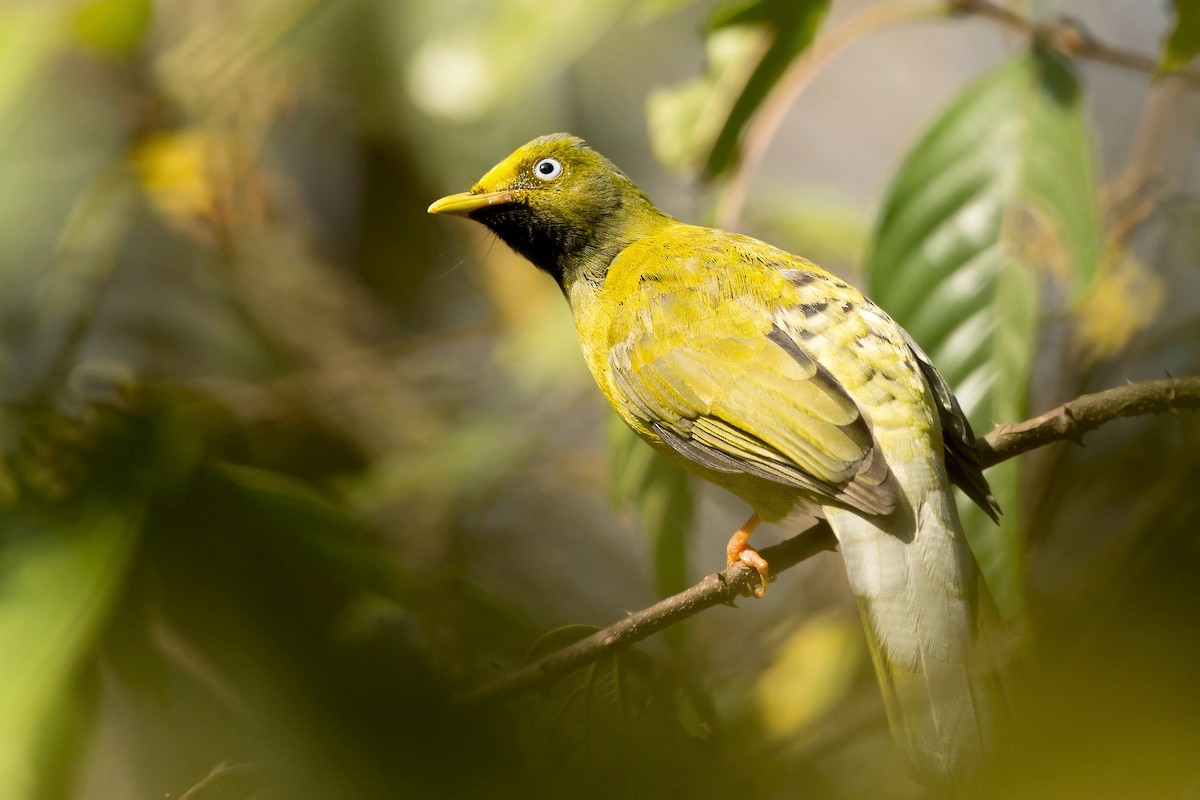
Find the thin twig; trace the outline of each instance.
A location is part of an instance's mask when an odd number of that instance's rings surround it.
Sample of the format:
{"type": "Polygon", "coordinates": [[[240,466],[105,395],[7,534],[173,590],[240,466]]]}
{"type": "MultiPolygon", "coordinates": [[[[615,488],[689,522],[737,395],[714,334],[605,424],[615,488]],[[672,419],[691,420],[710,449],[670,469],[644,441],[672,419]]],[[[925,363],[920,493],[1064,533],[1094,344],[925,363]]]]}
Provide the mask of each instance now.
{"type": "MultiPolygon", "coordinates": [[[[816,41],[790,65],[787,71],[771,90],[748,125],[738,157],[718,196],[714,224],[721,228],[735,228],[745,200],[749,176],[758,165],[795,100],[820,68],[834,55],[846,46],[875,31],[917,19],[951,15],[974,16],[993,21],[1021,34],[1035,37],[1070,58],[1093,60],[1157,76],[1158,66],[1155,58],[1107,44],[1091,37],[1077,20],[1064,16],[1053,17],[1046,21],[1034,20],[985,0],[939,0],[932,2],[894,0],[869,7],[816,41]]],[[[1163,79],[1200,87],[1200,72],[1179,70],[1164,74],[1163,79]]]]}
{"type": "Polygon", "coordinates": [[[263,769],[262,765],[251,763],[241,763],[226,759],[218,764],[198,783],[180,795],[179,800],[193,800],[220,781],[228,777],[253,773],[263,769]]]}
{"type": "MultiPolygon", "coordinates": [[[[464,704],[481,704],[499,701],[548,683],[619,648],[641,640],[673,624],[717,604],[729,604],[758,580],[757,570],[740,563],[704,577],[699,583],[646,609],[631,614],[607,628],[464,695],[461,699],[464,704]]],[[[997,426],[976,442],[985,468],[1056,441],[1069,440],[1080,443],[1083,435],[1103,424],[1119,418],[1160,413],[1180,409],[1200,409],[1200,376],[1137,383],[1080,397],[1025,422],[997,426]]],[[[822,521],[780,544],[760,550],[774,576],[821,552],[834,549],[837,543],[829,526],[822,521]]]]}
{"type": "Polygon", "coordinates": [[[714,215],[714,224],[720,228],[735,228],[744,203],[748,177],[761,160],[793,103],[819,69],[846,46],[877,30],[916,19],[947,15],[952,9],[947,0],[894,0],[869,7],[818,39],[801,55],[792,62],[785,73],[770,91],[749,123],[734,167],[721,190],[714,215]]]}
{"type": "MultiPolygon", "coordinates": [[[[1092,37],[1077,19],[1061,15],[1052,17],[1047,20],[1034,20],[997,5],[987,0],[949,0],[958,12],[993,20],[1018,32],[1034,35],[1068,57],[1092,60],[1157,76],[1159,65],[1155,57],[1107,44],[1092,37]]],[[[1179,70],[1164,74],[1162,78],[1176,80],[1193,85],[1200,85],[1200,72],[1179,70]]]]}
{"type": "Polygon", "coordinates": [[[1200,408],[1200,377],[1170,378],[1136,383],[1080,397],[1024,422],[998,425],[977,443],[984,466],[989,466],[1056,441],[1069,440],[1080,443],[1086,433],[1114,419],[1160,413],[1171,410],[1200,408]]]}

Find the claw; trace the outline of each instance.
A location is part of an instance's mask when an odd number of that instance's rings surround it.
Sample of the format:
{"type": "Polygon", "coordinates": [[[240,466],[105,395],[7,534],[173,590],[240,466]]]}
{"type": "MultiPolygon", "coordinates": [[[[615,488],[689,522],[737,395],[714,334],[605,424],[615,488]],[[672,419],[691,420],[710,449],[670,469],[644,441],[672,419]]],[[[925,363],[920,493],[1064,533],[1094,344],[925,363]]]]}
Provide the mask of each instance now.
{"type": "Polygon", "coordinates": [[[755,568],[760,574],[760,584],[751,591],[754,596],[760,598],[764,596],[766,588],[770,581],[768,565],[758,552],[749,545],[749,538],[762,519],[755,512],[731,538],[727,546],[727,564],[731,566],[739,562],[755,568]]]}

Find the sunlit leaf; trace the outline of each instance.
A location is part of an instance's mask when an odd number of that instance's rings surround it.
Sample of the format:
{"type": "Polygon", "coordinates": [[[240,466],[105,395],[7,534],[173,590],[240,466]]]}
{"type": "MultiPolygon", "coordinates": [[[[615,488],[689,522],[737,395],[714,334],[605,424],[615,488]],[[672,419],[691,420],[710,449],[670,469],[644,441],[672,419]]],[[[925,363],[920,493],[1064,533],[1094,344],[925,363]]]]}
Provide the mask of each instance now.
{"type": "Polygon", "coordinates": [[[544,84],[593,43],[613,24],[629,0],[565,0],[553,4],[536,0],[505,0],[484,5],[477,13],[464,14],[454,5],[442,5],[446,25],[437,26],[445,32],[424,38],[409,60],[405,76],[410,98],[424,113],[450,120],[468,121],[481,119],[540,84],[544,84]]]}
{"type": "Polygon", "coordinates": [[[1161,276],[1149,268],[1132,254],[1126,254],[1104,271],[1093,290],[1075,312],[1076,329],[1085,363],[1092,364],[1114,355],[1123,349],[1135,335],[1148,327],[1157,320],[1167,298],[1167,289],[1161,276]]]}
{"type": "Polygon", "coordinates": [[[1174,0],[1175,21],[1172,30],[1165,43],[1160,59],[1159,72],[1170,72],[1184,68],[1200,51],[1200,5],[1193,0],[1174,0]]]}
{"type": "Polygon", "coordinates": [[[115,603],[138,536],[145,501],[118,502],[109,498],[87,497],[51,508],[6,511],[0,523],[0,672],[0,779],[6,799],[52,797],[73,759],[62,737],[70,735],[74,679],[115,603]]]}
{"type": "Polygon", "coordinates": [[[785,741],[796,737],[845,700],[867,655],[860,621],[855,617],[842,620],[819,615],[805,622],[782,642],[770,666],[759,676],[755,689],[755,703],[766,730],[774,739],[785,741]]]}
{"type": "MultiPolygon", "coordinates": [[[[891,186],[873,241],[867,267],[870,293],[923,347],[954,388],[977,433],[986,432],[994,422],[1024,419],[1037,329],[1040,269],[1065,280],[1074,298],[1082,297],[1099,273],[1100,241],[1092,172],[1092,143],[1082,119],[1077,81],[1056,56],[1039,49],[985,75],[962,92],[911,151],[891,186]]],[[[987,474],[1005,515],[998,533],[978,510],[961,504],[968,536],[1002,611],[1011,615],[1020,611],[1019,463],[1012,460],[987,474]]]]}
{"type": "Polygon", "coordinates": [[[12,7],[0,9],[0,136],[6,135],[9,122],[6,117],[11,105],[35,84],[37,76],[49,61],[59,40],[55,25],[61,12],[51,4],[23,3],[12,7]]]}
{"type": "Polygon", "coordinates": [[[657,91],[649,98],[647,112],[654,152],[665,164],[678,168],[701,169],[707,178],[719,176],[736,162],[744,128],[793,60],[810,45],[827,10],[828,0],[741,0],[720,5],[711,19],[706,43],[708,74],[676,88],[657,91]]]}
{"type": "Polygon", "coordinates": [[[210,175],[214,143],[209,135],[195,130],[160,134],[150,137],[139,144],[132,157],[133,164],[145,192],[157,209],[169,217],[190,217],[206,215],[211,212],[215,199],[210,175]]]}
{"type": "Polygon", "coordinates": [[[648,97],[646,111],[651,145],[656,157],[665,165],[676,170],[699,171],[706,164],[739,96],[770,43],[762,29],[748,26],[715,29],[706,36],[705,45],[708,68],[706,74],[675,87],[654,90],[648,97]]]}
{"type": "Polygon", "coordinates": [[[152,12],[151,0],[93,0],[84,4],[77,10],[74,22],[75,31],[81,40],[98,49],[121,53],[129,52],[137,47],[149,26],[152,12]]]}

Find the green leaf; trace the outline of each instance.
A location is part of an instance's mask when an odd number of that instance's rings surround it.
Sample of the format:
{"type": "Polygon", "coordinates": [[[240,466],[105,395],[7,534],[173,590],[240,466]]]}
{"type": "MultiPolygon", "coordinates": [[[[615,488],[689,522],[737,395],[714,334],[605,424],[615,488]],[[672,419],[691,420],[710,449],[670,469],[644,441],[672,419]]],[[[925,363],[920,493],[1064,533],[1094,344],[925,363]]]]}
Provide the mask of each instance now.
{"type": "Polygon", "coordinates": [[[7,512],[0,524],[0,665],[0,781],[7,799],[58,797],[73,760],[69,741],[73,722],[81,714],[75,680],[81,663],[87,658],[117,599],[137,541],[145,504],[144,500],[123,502],[89,496],[56,507],[25,508],[7,512]]]}
{"type": "MultiPolygon", "coordinates": [[[[681,725],[674,692],[656,671],[652,659],[643,652],[630,647],[610,654],[567,675],[543,691],[528,696],[518,707],[520,744],[542,794],[554,796],[619,797],[688,797],[696,788],[708,786],[704,743],[689,736],[681,725]]],[[[596,631],[592,627],[575,625],[549,632],[530,651],[531,660],[555,651],[596,631]]]]}
{"type": "MultiPolygon", "coordinates": [[[[226,464],[202,468],[189,501],[206,508],[219,509],[225,530],[246,530],[241,547],[259,552],[264,560],[280,565],[291,565],[301,574],[323,574],[349,589],[358,599],[356,609],[371,614],[378,599],[463,631],[478,651],[507,654],[511,642],[526,641],[533,629],[524,617],[470,583],[443,577],[431,581],[427,574],[405,568],[375,540],[356,514],[334,503],[307,484],[283,474],[256,468],[226,464]]],[[[352,611],[347,623],[352,628],[356,611],[352,611]]]]}
{"type": "Polygon", "coordinates": [[[619,507],[632,506],[636,511],[642,532],[653,548],[656,589],[661,596],[671,596],[687,587],[686,543],[693,516],[693,498],[687,471],[657,453],[614,414],[610,416],[609,445],[614,503],[619,507]]]}
{"type": "Polygon", "coordinates": [[[62,13],[51,4],[24,3],[0,9],[0,135],[4,134],[12,123],[8,118],[10,112],[24,110],[19,108],[18,101],[39,84],[42,71],[51,63],[56,47],[61,43],[56,29],[62,13]]]}
{"type": "Polygon", "coordinates": [[[629,0],[565,0],[549,4],[539,0],[511,0],[501,3],[484,3],[470,13],[453,4],[429,4],[418,17],[422,22],[413,57],[407,61],[405,78],[411,100],[423,111],[435,117],[457,122],[478,121],[495,112],[511,112],[511,106],[532,89],[548,84],[615,24],[629,0]]]}
{"type": "Polygon", "coordinates": [[[118,53],[129,53],[139,45],[149,26],[152,14],[152,3],[148,0],[93,0],[78,9],[74,22],[75,31],[81,40],[98,49],[118,53]]]}
{"type": "Polygon", "coordinates": [[[1183,69],[1200,51],[1200,6],[1193,0],[1174,0],[1175,21],[1171,32],[1164,45],[1160,60],[1159,70],[1160,74],[1183,69]]]}
{"type": "Polygon", "coordinates": [[[332,503],[308,485],[283,474],[257,468],[226,464],[205,468],[195,489],[200,498],[215,508],[221,508],[231,521],[255,531],[257,535],[245,543],[250,547],[261,547],[278,558],[328,570],[359,588],[401,604],[419,602],[424,586],[420,580],[403,572],[366,539],[364,527],[358,519],[332,503]]]}
{"type": "MultiPolygon", "coordinates": [[[[1069,283],[1071,296],[1079,298],[1090,288],[1099,271],[1101,242],[1092,169],[1093,147],[1082,117],[1079,87],[1069,69],[1053,54],[1039,47],[978,79],[955,99],[909,154],[888,191],[866,266],[870,293],[921,345],[950,382],[977,432],[986,432],[995,421],[1014,421],[1025,418],[1039,312],[1039,268],[1069,283]]],[[[1020,613],[1020,467],[1014,460],[991,470],[988,477],[1005,513],[998,535],[982,513],[961,503],[967,535],[1003,614],[1020,613]]]]}
{"type": "Polygon", "coordinates": [[[652,92],[646,108],[654,153],[664,163],[675,168],[702,169],[706,178],[716,178],[736,164],[744,128],[793,61],[809,47],[828,8],[828,0],[741,0],[718,7],[710,22],[705,46],[709,68],[706,75],[675,88],[652,92]]]}

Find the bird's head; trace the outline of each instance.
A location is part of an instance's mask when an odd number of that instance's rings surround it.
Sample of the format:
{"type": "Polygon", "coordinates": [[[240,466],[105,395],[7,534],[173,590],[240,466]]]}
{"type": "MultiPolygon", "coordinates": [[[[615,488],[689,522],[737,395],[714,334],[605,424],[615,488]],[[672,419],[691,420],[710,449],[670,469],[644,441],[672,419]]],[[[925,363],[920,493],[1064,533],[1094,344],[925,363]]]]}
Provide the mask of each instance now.
{"type": "Polygon", "coordinates": [[[451,195],[432,203],[428,213],[464,216],[484,224],[517,252],[554,277],[565,292],[577,280],[601,281],[613,257],[657,220],[665,219],[631,180],[606,158],[588,147],[582,139],[565,134],[552,134],[528,142],[486,173],[468,192],[451,195]]]}

